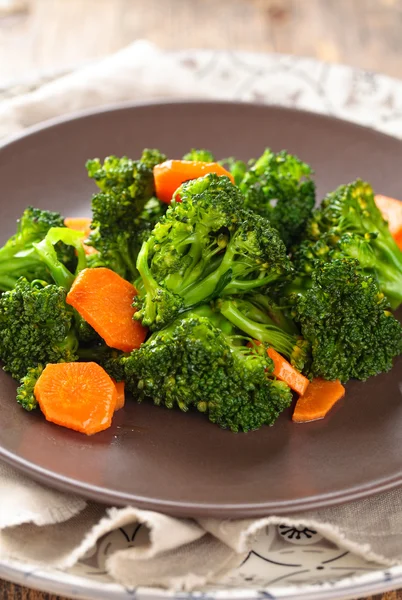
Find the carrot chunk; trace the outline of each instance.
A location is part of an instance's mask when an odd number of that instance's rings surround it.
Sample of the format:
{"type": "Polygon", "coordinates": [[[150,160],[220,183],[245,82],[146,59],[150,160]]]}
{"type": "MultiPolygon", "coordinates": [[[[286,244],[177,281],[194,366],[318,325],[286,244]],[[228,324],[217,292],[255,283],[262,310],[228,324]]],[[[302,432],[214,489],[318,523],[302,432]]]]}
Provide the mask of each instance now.
{"type": "Polygon", "coordinates": [[[157,198],[166,203],[170,203],[175,192],[179,188],[181,184],[189,180],[198,178],[210,173],[215,173],[220,176],[228,176],[234,184],[234,178],[226,169],[217,163],[210,163],[197,161],[173,160],[169,160],[157,165],[153,169],[156,193],[157,198]]]}
{"type": "Polygon", "coordinates": [[[98,364],[91,362],[85,363],[70,363],[48,364],[43,371],[34,387],[34,393],[41,409],[47,420],[59,425],[90,435],[94,434],[110,427],[117,402],[117,389],[111,378],[98,364]]]}
{"type": "Polygon", "coordinates": [[[339,380],[333,381],[328,381],[317,378],[310,383],[306,392],[303,396],[300,396],[296,404],[293,415],[292,420],[299,423],[317,420],[324,418],[338,400],[340,400],[345,394],[345,389],[339,380]]]}
{"type": "MultiPolygon", "coordinates": [[[[84,232],[87,238],[90,234],[91,230],[90,228],[91,220],[92,219],[84,217],[68,217],[64,219],[64,223],[66,227],[75,230],[84,232]]],[[[91,246],[83,244],[85,252],[88,255],[92,254],[97,252],[97,250],[91,246]]]]}
{"type": "Polygon", "coordinates": [[[124,381],[118,382],[114,380],[113,380],[115,384],[117,393],[117,400],[115,410],[115,412],[123,408],[125,404],[125,385],[124,381]]]}
{"type": "Polygon", "coordinates": [[[95,330],[104,340],[108,346],[127,352],[139,347],[144,341],[148,331],[137,321],[132,320],[135,310],[132,306],[133,300],[137,293],[133,285],[108,268],[85,268],[76,278],[67,296],[67,303],[74,307],[77,311],[95,330]]]}
{"type": "Polygon", "coordinates": [[[375,195],[375,201],[377,206],[381,212],[384,218],[388,223],[390,231],[400,249],[402,250],[402,201],[389,197],[381,195],[375,195]]]}
{"type": "Polygon", "coordinates": [[[310,383],[309,380],[298,371],[285,359],[275,350],[272,348],[268,348],[267,353],[274,363],[274,375],[279,379],[285,382],[290,388],[298,393],[302,396],[306,391],[310,383]]]}

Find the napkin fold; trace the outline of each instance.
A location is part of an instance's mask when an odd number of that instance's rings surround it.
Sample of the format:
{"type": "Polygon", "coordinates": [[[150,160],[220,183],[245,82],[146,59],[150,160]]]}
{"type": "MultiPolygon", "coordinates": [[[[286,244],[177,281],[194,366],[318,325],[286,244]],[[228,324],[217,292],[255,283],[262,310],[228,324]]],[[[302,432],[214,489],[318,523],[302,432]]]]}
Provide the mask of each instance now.
{"type": "MultiPolygon", "coordinates": [[[[33,565],[64,569],[73,567],[78,561],[92,556],[96,545],[103,544],[100,567],[114,580],[126,586],[160,586],[177,590],[199,589],[208,584],[217,584],[246,558],[263,530],[274,524],[310,528],[340,547],[377,564],[389,566],[402,563],[402,491],[397,489],[344,505],[280,517],[268,514],[264,519],[232,520],[203,519],[197,520],[179,519],[133,507],[117,508],[98,505],[71,494],[63,494],[39,484],[7,465],[0,463],[0,561],[18,561],[33,565]]],[[[204,98],[249,100],[297,107],[335,115],[402,136],[402,83],[383,76],[369,74],[340,66],[323,64],[313,60],[279,56],[192,51],[180,52],[163,52],[146,41],[139,41],[115,54],[59,77],[29,85],[29,91],[21,95],[10,93],[0,104],[0,137],[6,138],[42,121],[80,110],[126,101],[145,101],[157,98],[204,98]]],[[[266,551],[271,541],[264,541],[266,551]]]]}

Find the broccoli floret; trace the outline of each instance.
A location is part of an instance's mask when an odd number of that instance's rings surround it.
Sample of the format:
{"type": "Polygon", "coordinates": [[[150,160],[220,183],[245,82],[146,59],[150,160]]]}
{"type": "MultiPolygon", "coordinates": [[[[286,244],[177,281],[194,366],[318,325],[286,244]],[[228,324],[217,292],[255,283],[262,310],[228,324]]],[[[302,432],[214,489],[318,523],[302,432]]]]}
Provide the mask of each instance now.
{"type": "Polygon", "coordinates": [[[37,282],[28,282],[25,278],[21,278],[16,284],[13,290],[4,292],[0,299],[0,358],[4,364],[4,369],[16,379],[20,379],[25,376],[30,368],[36,367],[41,364],[76,361],[77,357],[78,341],[74,329],[74,317],[73,310],[66,303],[66,290],[58,285],[37,282]]]}
{"type": "Polygon", "coordinates": [[[214,155],[210,151],[203,149],[192,149],[183,156],[183,160],[194,161],[198,161],[210,163],[215,161],[214,155]]]}
{"type": "Polygon", "coordinates": [[[273,316],[276,317],[276,322],[269,314],[270,301],[264,301],[263,297],[260,295],[256,298],[244,299],[246,298],[221,300],[216,303],[220,312],[237,328],[253,339],[265,343],[287,358],[295,368],[302,372],[310,361],[310,344],[296,333],[288,333],[291,329],[295,330],[295,325],[282,314],[276,306],[273,316]],[[279,320],[284,329],[277,325],[279,320]]]}
{"type": "Polygon", "coordinates": [[[144,150],[140,161],[134,161],[126,157],[119,158],[114,156],[106,158],[103,165],[98,159],[87,161],[88,176],[95,180],[101,192],[93,196],[92,203],[93,216],[88,244],[98,250],[98,254],[93,254],[89,260],[91,266],[107,266],[132,282],[137,276],[136,261],[141,244],[164,211],[160,202],[154,198],[154,186],[153,167],[167,158],[156,150],[144,150]]]}
{"type": "MultiPolygon", "coordinates": [[[[27,375],[29,369],[50,363],[71,362],[77,359],[78,341],[76,330],[76,317],[72,308],[66,304],[66,295],[75,277],[58,259],[55,246],[60,242],[72,245],[78,256],[77,265],[79,270],[86,267],[86,258],[82,243],[82,233],[64,228],[51,228],[44,239],[37,243],[33,242],[31,251],[36,257],[37,262],[45,265],[55,283],[51,285],[45,281],[37,279],[31,282],[24,277],[18,278],[12,290],[4,292],[0,298],[0,358],[4,363],[3,368],[15,378],[20,380],[27,375]]],[[[24,389],[28,389],[28,380],[24,381],[22,390],[18,393],[22,403],[24,389]]],[[[27,391],[27,397],[24,402],[28,407],[32,402],[27,391]]]]}
{"type": "MultiPolygon", "coordinates": [[[[65,228],[63,218],[59,213],[28,207],[17,222],[17,231],[5,244],[0,250],[0,291],[11,290],[20,276],[24,276],[30,281],[38,279],[52,283],[52,278],[47,267],[38,257],[33,247],[34,243],[40,242],[46,235],[51,228],[65,228]]],[[[58,261],[62,263],[69,269],[74,270],[77,262],[74,253],[74,249],[60,241],[55,247],[58,261]]]]}
{"type": "Polygon", "coordinates": [[[333,259],[328,262],[317,260],[310,274],[298,276],[287,290],[288,300],[293,301],[292,315],[300,326],[302,335],[311,345],[312,355],[311,376],[332,380],[339,379],[344,383],[353,378],[363,380],[391,369],[393,358],[402,353],[402,327],[392,314],[387,299],[378,287],[374,277],[362,274],[357,260],[346,257],[333,259]]]}
{"type": "Polygon", "coordinates": [[[162,404],[169,408],[176,406],[185,411],[193,407],[208,415],[210,421],[235,432],[254,430],[265,424],[272,425],[284,408],[290,405],[292,397],[289,387],[282,382],[272,379],[273,362],[267,357],[266,348],[254,345],[247,347],[247,339],[235,334],[233,327],[219,315],[215,316],[213,312],[204,306],[200,314],[190,312],[175,321],[166,328],[153,334],[146,343],[123,359],[126,384],[137,399],[151,398],[157,405],[162,404]]]}
{"type": "Polygon", "coordinates": [[[328,245],[338,251],[338,255],[349,256],[358,260],[365,274],[375,276],[382,292],[387,296],[392,308],[396,309],[402,302],[402,252],[398,247],[389,230],[388,225],[376,205],[372,188],[368,183],[358,180],[350,184],[341,186],[326,196],[321,205],[314,213],[306,228],[306,237],[313,241],[325,238],[328,245]]]}
{"type": "Polygon", "coordinates": [[[180,202],[173,202],[148,239],[143,245],[138,256],[137,267],[142,279],[137,284],[138,295],[136,301],[137,311],[134,317],[153,329],[164,327],[180,312],[196,306],[221,295],[245,293],[268,285],[290,271],[291,267],[284,244],[266,219],[243,208],[244,199],[239,189],[226,177],[210,174],[183,184],[180,189],[180,202]]]}
{"type": "Polygon", "coordinates": [[[34,394],[34,390],[36,383],[40,376],[43,371],[43,365],[38,365],[37,367],[29,368],[27,373],[20,381],[20,385],[17,389],[17,401],[26,411],[31,411],[37,408],[38,402],[34,394]]]}
{"type": "Polygon", "coordinates": [[[266,149],[262,156],[256,160],[240,181],[241,173],[243,168],[235,162],[231,170],[235,168],[238,185],[245,195],[247,207],[252,210],[269,219],[273,227],[278,230],[283,241],[288,249],[298,243],[303,233],[307,222],[311,216],[315,202],[315,184],[311,178],[313,173],[310,167],[295,156],[288,154],[285,150],[275,154],[270,149],[266,149]]]}
{"type": "Polygon", "coordinates": [[[218,162],[229,171],[233,177],[236,185],[239,186],[243,180],[247,172],[247,164],[244,162],[233,157],[221,160],[218,162]]]}

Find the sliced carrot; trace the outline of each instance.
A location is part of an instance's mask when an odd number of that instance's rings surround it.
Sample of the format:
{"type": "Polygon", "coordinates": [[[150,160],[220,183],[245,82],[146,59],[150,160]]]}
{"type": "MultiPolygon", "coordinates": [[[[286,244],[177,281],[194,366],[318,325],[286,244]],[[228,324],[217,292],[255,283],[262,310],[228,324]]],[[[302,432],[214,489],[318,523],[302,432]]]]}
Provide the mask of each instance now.
{"type": "Polygon", "coordinates": [[[381,195],[375,195],[375,201],[377,206],[381,212],[384,218],[388,223],[390,231],[401,250],[402,250],[402,201],[389,197],[381,195]]]}
{"type": "Polygon", "coordinates": [[[90,435],[110,427],[117,402],[117,388],[105,370],[97,364],[92,362],[82,363],[70,363],[48,364],[43,371],[34,388],[34,393],[41,409],[47,420],[59,425],[90,435]]]}
{"type": "Polygon", "coordinates": [[[75,280],[67,296],[67,303],[74,307],[77,311],[95,330],[104,340],[108,346],[127,352],[140,347],[147,335],[147,330],[137,321],[132,320],[135,310],[132,306],[133,300],[137,293],[133,285],[108,268],[88,268],[81,271],[75,280]]]}
{"type": "Polygon", "coordinates": [[[91,219],[86,217],[66,217],[64,221],[65,226],[69,228],[74,230],[83,231],[89,234],[90,230],[91,219]]]}
{"type": "Polygon", "coordinates": [[[234,178],[226,169],[217,163],[210,163],[198,161],[170,160],[155,166],[153,170],[155,183],[156,195],[158,199],[166,203],[170,203],[175,192],[179,188],[181,184],[189,180],[198,178],[210,173],[215,173],[220,176],[228,176],[234,184],[234,178]]]}
{"type": "MultiPolygon", "coordinates": [[[[84,232],[87,238],[90,234],[91,230],[90,228],[91,220],[92,219],[84,217],[68,217],[64,219],[64,223],[67,228],[84,232]]],[[[98,251],[94,247],[83,244],[85,252],[88,255],[96,253],[98,251]]]]}
{"type": "Polygon", "coordinates": [[[125,404],[125,385],[124,381],[118,382],[112,379],[113,380],[116,387],[117,395],[117,400],[115,410],[115,412],[123,408],[125,404]]]}
{"type": "Polygon", "coordinates": [[[327,381],[316,377],[310,384],[305,394],[298,399],[293,415],[292,420],[299,423],[317,420],[324,418],[338,400],[340,400],[345,394],[345,389],[339,380],[333,381],[327,381]]]}
{"type": "Polygon", "coordinates": [[[285,382],[292,389],[301,395],[303,395],[311,382],[298,371],[285,359],[277,351],[272,348],[268,348],[267,353],[274,363],[274,375],[279,379],[285,382]]]}

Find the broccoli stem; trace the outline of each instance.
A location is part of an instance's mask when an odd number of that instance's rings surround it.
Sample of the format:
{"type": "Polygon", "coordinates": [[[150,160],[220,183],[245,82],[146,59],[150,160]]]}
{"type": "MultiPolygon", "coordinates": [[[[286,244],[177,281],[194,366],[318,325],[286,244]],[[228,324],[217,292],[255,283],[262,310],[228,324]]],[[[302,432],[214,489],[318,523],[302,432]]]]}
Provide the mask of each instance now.
{"type": "Polygon", "coordinates": [[[145,304],[144,308],[145,318],[151,322],[154,322],[156,318],[156,306],[152,299],[158,287],[157,283],[153,277],[149,268],[148,262],[149,256],[148,247],[148,243],[143,243],[137,259],[137,268],[140,274],[145,292],[145,304]]]}
{"type": "Polygon", "coordinates": [[[271,321],[267,315],[262,316],[256,307],[252,307],[247,301],[241,301],[241,310],[237,307],[235,302],[230,300],[225,300],[220,303],[219,307],[220,311],[231,323],[254,339],[268,344],[281,354],[290,359],[297,341],[296,337],[288,334],[282,331],[271,321]],[[249,317],[259,313],[260,323],[249,317]],[[261,322],[263,318],[267,319],[265,323],[261,322]]]}
{"type": "Polygon", "coordinates": [[[57,242],[61,241],[74,247],[77,253],[77,273],[84,269],[87,265],[85,252],[82,244],[82,240],[85,234],[81,232],[72,230],[65,228],[51,228],[44,239],[40,242],[33,245],[40,258],[47,266],[56,284],[68,290],[70,289],[75,277],[58,259],[54,246],[57,242]]]}

